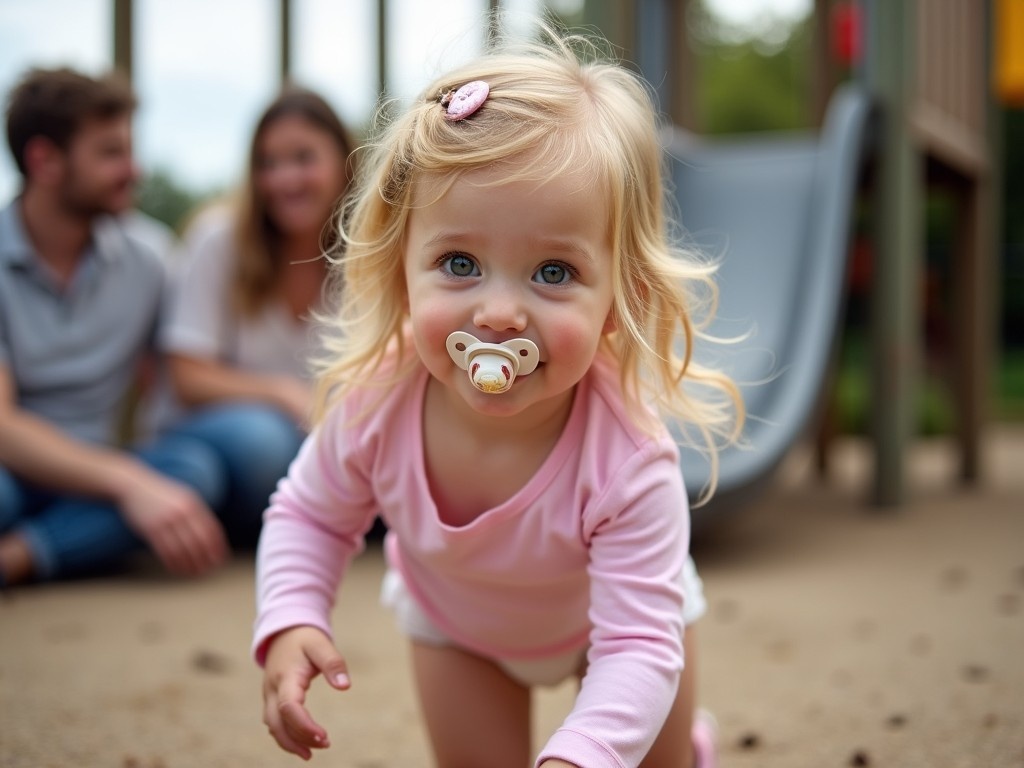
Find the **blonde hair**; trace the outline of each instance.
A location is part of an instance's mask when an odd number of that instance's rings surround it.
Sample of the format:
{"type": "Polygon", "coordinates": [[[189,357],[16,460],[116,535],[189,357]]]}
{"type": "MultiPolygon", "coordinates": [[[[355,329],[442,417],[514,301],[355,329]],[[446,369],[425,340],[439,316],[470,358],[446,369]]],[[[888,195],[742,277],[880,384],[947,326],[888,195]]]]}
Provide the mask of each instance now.
{"type": "Polygon", "coordinates": [[[711,315],[716,297],[712,265],[672,245],[665,213],[667,199],[656,115],[647,86],[640,78],[613,62],[601,60],[592,40],[549,33],[549,42],[499,42],[485,55],[435,81],[402,116],[382,126],[379,140],[370,146],[343,220],[344,255],[337,261],[336,277],[344,282],[344,298],[338,315],[328,320],[335,327],[319,369],[317,420],[342,395],[369,382],[386,387],[404,377],[416,363],[403,334],[406,302],[402,249],[415,183],[427,175],[451,183],[463,173],[486,166],[509,167],[509,180],[584,170],[608,197],[613,264],[615,330],[604,337],[601,352],[618,362],[626,404],[637,423],[651,429],[650,409],[685,426],[686,440],[708,450],[713,474],[706,495],[714,491],[718,445],[737,438],[743,422],[743,405],[736,385],[725,375],[692,361],[693,342],[701,335],[695,312],[711,315]],[[439,95],[473,80],[487,81],[491,92],[479,111],[458,122],[445,121],[439,95]]]}

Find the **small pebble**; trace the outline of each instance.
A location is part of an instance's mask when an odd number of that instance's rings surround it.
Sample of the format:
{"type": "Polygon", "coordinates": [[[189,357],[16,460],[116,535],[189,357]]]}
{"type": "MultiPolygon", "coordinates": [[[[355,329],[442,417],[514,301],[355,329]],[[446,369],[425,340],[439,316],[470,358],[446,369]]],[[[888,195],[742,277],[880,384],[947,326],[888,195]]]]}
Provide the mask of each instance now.
{"type": "Polygon", "coordinates": [[[161,624],[155,621],[146,621],[139,627],[138,634],[141,641],[146,644],[154,644],[160,642],[164,636],[164,630],[161,624]]]}
{"type": "Polygon", "coordinates": [[[869,619],[859,619],[854,625],[852,630],[854,638],[859,641],[868,641],[874,636],[876,627],[875,623],[869,619]]]}
{"type": "Polygon", "coordinates": [[[729,599],[721,599],[714,604],[713,611],[715,618],[722,623],[729,623],[735,620],[739,613],[739,605],[735,600],[729,599]]]}
{"type": "Polygon", "coordinates": [[[1003,615],[1016,615],[1020,609],[1020,597],[1012,593],[1007,593],[999,596],[998,601],[998,611],[1003,615]]]}
{"type": "Polygon", "coordinates": [[[907,719],[905,715],[897,713],[890,716],[886,722],[890,728],[897,729],[904,727],[907,723],[907,719]]]}
{"type": "Polygon", "coordinates": [[[760,737],[756,734],[751,732],[743,735],[738,742],[739,747],[744,750],[752,750],[757,749],[760,745],[760,737]]]}
{"type": "Polygon", "coordinates": [[[225,674],[228,670],[229,664],[227,659],[221,654],[206,650],[200,650],[193,655],[192,662],[193,667],[200,671],[215,674],[225,674]]]}
{"type": "Polygon", "coordinates": [[[843,669],[837,669],[831,675],[831,682],[833,686],[841,688],[848,688],[854,681],[854,676],[849,670],[843,669]]]}
{"type": "Polygon", "coordinates": [[[989,677],[989,671],[986,667],[976,664],[966,665],[963,671],[965,679],[970,682],[977,683],[985,682],[989,677]]]}
{"type": "Polygon", "coordinates": [[[957,566],[951,566],[943,571],[940,577],[940,583],[942,588],[946,591],[954,591],[965,585],[968,579],[968,573],[963,567],[957,566]]]}
{"type": "Polygon", "coordinates": [[[932,646],[931,638],[925,634],[918,634],[911,639],[910,646],[910,650],[913,655],[918,656],[925,656],[930,653],[932,646]]]}
{"type": "Polygon", "coordinates": [[[772,641],[765,646],[766,656],[772,661],[781,663],[789,661],[793,658],[795,651],[793,641],[781,638],[772,641]]]}
{"type": "Polygon", "coordinates": [[[871,765],[869,755],[863,750],[857,750],[852,755],[849,762],[850,766],[867,766],[871,765]]]}

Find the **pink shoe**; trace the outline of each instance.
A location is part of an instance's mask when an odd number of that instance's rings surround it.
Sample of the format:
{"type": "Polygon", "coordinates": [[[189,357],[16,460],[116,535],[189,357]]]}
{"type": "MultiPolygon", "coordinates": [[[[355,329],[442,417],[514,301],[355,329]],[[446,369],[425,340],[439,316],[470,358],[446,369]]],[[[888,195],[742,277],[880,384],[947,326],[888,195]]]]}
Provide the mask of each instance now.
{"type": "Polygon", "coordinates": [[[691,731],[691,741],[694,753],[694,768],[717,768],[717,733],[718,729],[717,722],[712,714],[706,710],[699,709],[695,715],[691,731]]]}

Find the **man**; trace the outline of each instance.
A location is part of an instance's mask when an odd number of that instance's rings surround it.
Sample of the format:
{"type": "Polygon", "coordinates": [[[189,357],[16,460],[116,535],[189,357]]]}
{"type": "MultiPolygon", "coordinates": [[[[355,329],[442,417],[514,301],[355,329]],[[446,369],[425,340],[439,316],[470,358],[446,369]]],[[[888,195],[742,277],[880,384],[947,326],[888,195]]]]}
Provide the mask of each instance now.
{"type": "Polygon", "coordinates": [[[132,205],[137,172],[132,155],[131,120],[136,101],[128,85],[114,76],[94,79],[68,69],[31,70],[10,93],[7,110],[7,139],[23,181],[21,194],[0,212],[0,586],[94,572],[146,544],[172,573],[201,574],[221,563],[228,551],[224,531],[210,510],[220,504],[224,483],[218,461],[208,448],[183,437],[163,437],[129,452],[118,447],[118,423],[154,335],[165,273],[159,255],[148,248],[123,215],[132,205]]]}

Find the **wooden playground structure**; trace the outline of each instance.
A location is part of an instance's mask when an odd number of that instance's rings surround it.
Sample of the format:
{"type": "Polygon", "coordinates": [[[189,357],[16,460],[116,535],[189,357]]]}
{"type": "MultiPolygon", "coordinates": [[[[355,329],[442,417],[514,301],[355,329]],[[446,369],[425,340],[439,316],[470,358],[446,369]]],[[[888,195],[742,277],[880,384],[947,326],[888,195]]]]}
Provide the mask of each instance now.
{"type": "MultiPolygon", "coordinates": [[[[1017,0],[967,2],[960,0],[814,0],[814,112],[823,117],[838,80],[832,44],[837,12],[855,20],[857,58],[851,75],[871,96],[878,114],[868,158],[874,169],[872,185],[860,192],[878,220],[873,235],[871,434],[875,457],[871,499],[880,506],[898,505],[906,494],[905,459],[913,434],[923,343],[924,197],[939,186],[955,200],[956,241],[951,279],[958,288],[950,322],[955,331],[950,369],[962,481],[975,483],[984,475],[983,436],[987,419],[995,351],[998,266],[995,231],[1000,211],[1000,140],[993,87],[993,60],[1000,54],[1002,91],[1021,90],[1020,52],[1024,44],[1024,4],[1017,0]],[[1002,51],[994,50],[994,31],[1000,31],[1002,51]]],[[[692,58],[686,43],[689,0],[632,0],[594,3],[589,21],[606,32],[660,87],[663,109],[677,124],[699,132],[693,96],[692,58]],[[652,45],[652,34],[664,38],[652,45]]]]}
{"type": "MultiPolygon", "coordinates": [[[[952,279],[958,287],[950,325],[956,329],[951,367],[961,479],[972,484],[984,474],[984,435],[994,359],[997,266],[995,228],[1000,206],[1000,143],[993,91],[993,33],[998,15],[1017,30],[1016,47],[1024,46],[1022,0],[814,0],[814,75],[813,112],[824,119],[827,104],[837,85],[838,71],[831,43],[836,13],[842,12],[859,50],[850,75],[871,97],[876,113],[867,157],[873,168],[871,185],[860,190],[861,198],[874,211],[871,360],[870,433],[875,455],[871,499],[879,506],[899,505],[906,493],[905,459],[911,438],[922,356],[922,300],[924,201],[930,189],[941,187],[955,199],[956,243],[952,279]]],[[[699,118],[695,110],[693,66],[687,27],[691,0],[587,0],[583,6],[584,23],[600,31],[655,84],[662,109],[673,124],[699,134],[699,118]]],[[[114,0],[114,64],[131,74],[133,58],[133,0],[114,0]]],[[[282,81],[288,77],[292,54],[291,1],[279,0],[279,58],[282,81]]],[[[382,92],[387,81],[387,0],[373,0],[378,5],[378,80],[382,92]]],[[[501,0],[487,0],[491,10],[500,9],[501,0]]]]}

